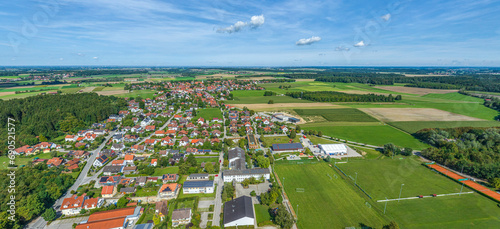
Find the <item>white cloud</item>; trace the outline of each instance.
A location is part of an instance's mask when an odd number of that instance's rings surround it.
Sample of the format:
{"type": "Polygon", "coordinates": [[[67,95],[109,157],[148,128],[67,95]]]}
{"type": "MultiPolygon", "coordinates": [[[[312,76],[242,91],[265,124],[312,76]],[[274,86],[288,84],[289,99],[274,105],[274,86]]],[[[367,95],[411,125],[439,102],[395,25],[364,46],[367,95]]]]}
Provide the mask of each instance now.
{"type": "Polygon", "coordinates": [[[389,13],[387,14],[386,14],[380,17],[385,21],[389,21],[391,17],[391,14],[389,13]]]}
{"type": "Polygon", "coordinates": [[[354,47],[362,47],[366,46],[364,43],[364,41],[361,41],[359,42],[355,44],[354,43],[354,47]]]}
{"type": "Polygon", "coordinates": [[[317,42],[321,40],[321,38],[317,36],[314,36],[310,38],[305,38],[301,39],[296,42],[296,45],[309,45],[313,43],[317,42]]]}
{"type": "Polygon", "coordinates": [[[97,60],[99,58],[97,57],[93,57],[94,60],[97,60]]]}
{"type": "Polygon", "coordinates": [[[263,25],[265,21],[265,19],[263,15],[259,15],[257,16],[252,16],[249,25],[250,23],[250,27],[255,28],[256,28],[263,25]]]}
{"type": "Polygon", "coordinates": [[[350,49],[349,48],[342,45],[343,46],[339,46],[335,48],[335,51],[349,51],[350,49]]]}
{"type": "Polygon", "coordinates": [[[254,29],[259,27],[263,25],[265,21],[265,19],[263,15],[260,15],[256,16],[252,16],[250,22],[247,22],[239,21],[232,25],[224,28],[220,28],[216,30],[216,32],[221,33],[233,33],[238,32],[245,28],[246,27],[254,28],[254,29]]]}

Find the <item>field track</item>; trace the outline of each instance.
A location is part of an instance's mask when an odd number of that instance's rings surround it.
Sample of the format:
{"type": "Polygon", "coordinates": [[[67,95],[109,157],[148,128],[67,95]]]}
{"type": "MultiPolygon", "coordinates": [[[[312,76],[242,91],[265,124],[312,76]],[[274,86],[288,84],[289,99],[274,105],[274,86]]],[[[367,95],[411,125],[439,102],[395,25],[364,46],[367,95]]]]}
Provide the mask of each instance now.
{"type": "Polygon", "coordinates": [[[466,178],[453,172],[439,165],[435,164],[431,164],[427,166],[429,167],[436,170],[443,174],[460,182],[461,183],[463,183],[469,187],[490,197],[491,198],[496,200],[500,202],[500,194],[485,187],[471,180],[459,181],[460,179],[464,179],[466,178]]]}

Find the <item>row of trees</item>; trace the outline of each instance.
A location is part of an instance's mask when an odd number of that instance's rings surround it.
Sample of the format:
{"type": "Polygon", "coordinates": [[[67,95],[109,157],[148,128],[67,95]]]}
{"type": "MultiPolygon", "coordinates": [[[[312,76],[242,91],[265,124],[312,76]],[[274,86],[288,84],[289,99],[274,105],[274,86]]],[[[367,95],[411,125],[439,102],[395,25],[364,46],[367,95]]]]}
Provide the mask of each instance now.
{"type": "Polygon", "coordinates": [[[317,92],[287,92],[286,95],[295,98],[300,98],[320,102],[393,102],[396,100],[400,100],[402,96],[398,95],[396,98],[391,95],[385,96],[386,95],[367,94],[363,95],[359,94],[349,94],[340,92],[328,91],[319,91],[317,92]]]}
{"type": "Polygon", "coordinates": [[[482,128],[463,127],[459,128],[437,129],[425,129],[420,131],[415,134],[416,137],[436,147],[437,148],[429,148],[422,151],[423,156],[457,170],[479,178],[487,179],[491,181],[496,178],[500,178],[500,143],[500,128],[482,128]]]}
{"type": "Polygon", "coordinates": [[[408,147],[403,148],[395,145],[393,143],[389,143],[384,145],[382,152],[385,156],[389,156],[390,157],[395,155],[399,155],[408,156],[412,155],[413,149],[408,147]]]}

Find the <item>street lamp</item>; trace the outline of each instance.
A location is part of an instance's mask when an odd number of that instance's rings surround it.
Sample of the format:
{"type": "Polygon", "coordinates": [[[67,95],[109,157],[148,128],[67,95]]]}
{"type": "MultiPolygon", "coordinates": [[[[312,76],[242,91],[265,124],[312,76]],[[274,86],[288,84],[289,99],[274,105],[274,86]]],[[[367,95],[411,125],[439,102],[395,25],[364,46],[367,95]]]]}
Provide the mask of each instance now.
{"type": "Polygon", "coordinates": [[[403,183],[401,186],[399,197],[398,200],[399,203],[401,197],[402,189],[404,185],[403,183]]]}

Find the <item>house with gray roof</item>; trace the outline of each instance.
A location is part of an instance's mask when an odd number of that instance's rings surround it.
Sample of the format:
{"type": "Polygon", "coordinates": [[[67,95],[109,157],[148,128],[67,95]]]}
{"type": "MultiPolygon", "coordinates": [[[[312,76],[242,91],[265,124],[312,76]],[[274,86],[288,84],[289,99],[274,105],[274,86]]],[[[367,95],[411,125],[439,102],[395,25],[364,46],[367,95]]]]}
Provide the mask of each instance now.
{"type": "Polygon", "coordinates": [[[224,213],[223,221],[224,227],[244,226],[247,225],[254,225],[255,217],[254,210],[251,197],[247,196],[242,196],[240,197],[229,201],[224,204],[224,210],[223,215],[224,213]]]}

